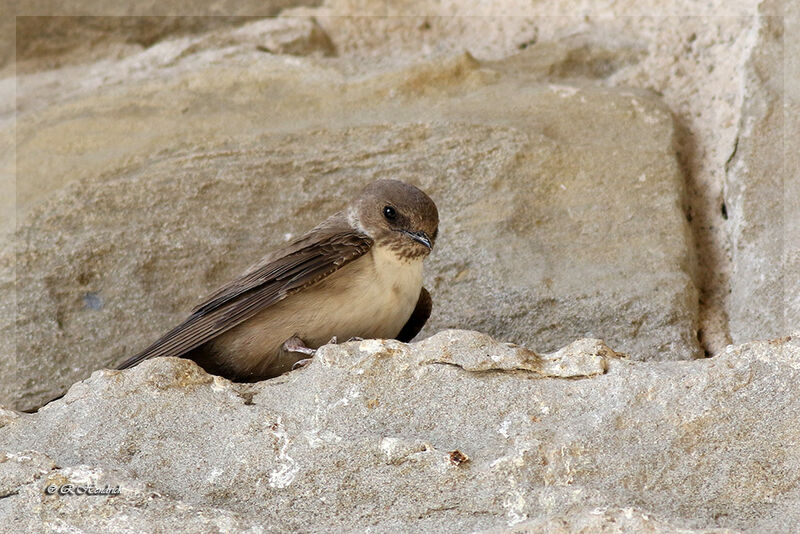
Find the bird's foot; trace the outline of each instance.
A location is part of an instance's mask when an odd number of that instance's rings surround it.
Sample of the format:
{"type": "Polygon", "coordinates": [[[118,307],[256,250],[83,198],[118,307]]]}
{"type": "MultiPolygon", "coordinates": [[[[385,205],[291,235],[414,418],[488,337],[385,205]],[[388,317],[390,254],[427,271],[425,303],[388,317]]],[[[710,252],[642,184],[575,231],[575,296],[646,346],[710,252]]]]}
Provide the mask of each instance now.
{"type": "Polygon", "coordinates": [[[283,343],[282,347],[284,351],[297,353],[304,354],[309,356],[313,356],[317,350],[306,346],[302,339],[296,336],[292,336],[283,343]]]}
{"type": "Polygon", "coordinates": [[[300,360],[299,360],[295,363],[293,365],[291,369],[292,371],[303,368],[304,367],[308,365],[312,360],[312,358],[305,358],[300,360]]]}
{"type": "Polygon", "coordinates": [[[291,369],[294,370],[302,368],[309,364],[312,360],[312,358],[316,352],[316,349],[309,348],[305,345],[304,341],[297,336],[292,336],[283,343],[282,347],[284,351],[303,354],[309,356],[308,358],[304,358],[299,360],[293,364],[291,369]]]}
{"type": "MultiPolygon", "coordinates": [[[[317,351],[317,349],[313,349],[306,346],[304,341],[297,336],[292,336],[283,343],[282,349],[287,352],[292,352],[302,354],[309,356],[308,358],[304,358],[299,360],[292,365],[292,370],[300,369],[308,365],[317,351]]],[[[337,336],[334,336],[329,340],[328,344],[338,344],[338,340],[337,336]]],[[[363,341],[363,338],[357,337],[351,337],[347,342],[356,341],[363,341]]]]}

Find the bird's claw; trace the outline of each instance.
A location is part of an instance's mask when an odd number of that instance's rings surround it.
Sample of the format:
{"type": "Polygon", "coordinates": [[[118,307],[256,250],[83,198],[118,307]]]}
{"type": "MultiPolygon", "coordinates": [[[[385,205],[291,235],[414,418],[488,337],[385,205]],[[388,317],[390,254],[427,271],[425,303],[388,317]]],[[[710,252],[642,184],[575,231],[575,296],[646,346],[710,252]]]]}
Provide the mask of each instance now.
{"type": "MultiPolygon", "coordinates": [[[[304,358],[299,360],[293,364],[291,369],[294,370],[302,368],[308,365],[317,351],[317,349],[313,349],[306,346],[303,340],[297,336],[292,336],[283,343],[282,348],[284,351],[302,354],[309,356],[308,358],[304,358]]],[[[333,336],[327,344],[338,344],[338,340],[337,336],[333,336]]],[[[356,341],[363,341],[363,338],[357,337],[351,337],[347,342],[356,341]]]]}
{"type": "Polygon", "coordinates": [[[282,347],[284,351],[298,353],[313,356],[317,350],[306,346],[302,339],[296,336],[292,336],[283,343],[282,347]]]}
{"type": "Polygon", "coordinates": [[[308,365],[312,360],[312,358],[304,358],[294,363],[291,369],[292,371],[303,368],[304,367],[308,365]]]}

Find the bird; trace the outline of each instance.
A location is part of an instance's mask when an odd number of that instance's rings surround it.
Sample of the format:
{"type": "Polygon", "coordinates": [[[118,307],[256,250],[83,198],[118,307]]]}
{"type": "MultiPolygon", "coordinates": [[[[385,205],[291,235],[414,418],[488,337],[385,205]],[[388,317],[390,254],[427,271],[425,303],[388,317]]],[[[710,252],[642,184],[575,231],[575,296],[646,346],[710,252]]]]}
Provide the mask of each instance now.
{"type": "Polygon", "coordinates": [[[236,381],[253,382],[277,376],[307,364],[320,346],[340,340],[379,338],[409,342],[419,333],[432,312],[432,298],[422,284],[423,262],[433,250],[438,234],[438,210],[432,199],[418,187],[402,181],[382,179],[370,183],[346,206],[306,233],[268,254],[237,278],[214,292],[192,310],[186,319],[142,351],[119,365],[117,369],[127,369],[153,357],[170,356],[191,359],[208,372],[236,381]]]}

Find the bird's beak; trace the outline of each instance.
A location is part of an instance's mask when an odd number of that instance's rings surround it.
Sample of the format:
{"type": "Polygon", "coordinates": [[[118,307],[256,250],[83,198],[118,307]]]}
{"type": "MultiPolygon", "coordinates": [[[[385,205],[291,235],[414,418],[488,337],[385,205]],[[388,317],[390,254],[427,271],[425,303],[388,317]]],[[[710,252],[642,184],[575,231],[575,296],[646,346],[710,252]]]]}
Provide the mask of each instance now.
{"type": "Polygon", "coordinates": [[[430,239],[427,234],[423,231],[413,232],[407,230],[403,232],[414,240],[424,245],[430,249],[432,249],[432,244],[430,239]]]}

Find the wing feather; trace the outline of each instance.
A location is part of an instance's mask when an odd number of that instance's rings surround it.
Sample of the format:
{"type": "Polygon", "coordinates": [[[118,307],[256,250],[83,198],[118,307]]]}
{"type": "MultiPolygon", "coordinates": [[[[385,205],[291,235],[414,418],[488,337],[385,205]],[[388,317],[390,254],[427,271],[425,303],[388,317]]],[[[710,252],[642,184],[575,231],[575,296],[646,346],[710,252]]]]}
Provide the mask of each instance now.
{"type": "Polygon", "coordinates": [[[428,291],[422,286],[417,303],[413,312],[399,334],[396,337],[397,340],[408,343],[421,331],[431,314],[432,308],[432,300],[428,291]]]}
{"type": "Polygon", "coordinates": [[[159,356],[179,356],[203,344],[291,294],[320,281],[350,262],[365,254],[373,244],[368,236],[344,225],[332,226],[318,228],[270,256],[268,260],[217,291],[195,308],[187,319],[144,350],[121,364],[117,369],[127,369],[146,359],[159,356]]]}

